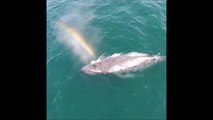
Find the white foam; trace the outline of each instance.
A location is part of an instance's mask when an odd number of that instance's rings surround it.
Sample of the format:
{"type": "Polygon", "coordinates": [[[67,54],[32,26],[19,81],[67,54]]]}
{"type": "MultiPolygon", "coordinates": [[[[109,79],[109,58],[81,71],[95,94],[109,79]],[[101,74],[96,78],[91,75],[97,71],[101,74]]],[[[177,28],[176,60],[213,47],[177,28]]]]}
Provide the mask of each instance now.
{"type": "Polygon", "coordinates": [[[116,57],[121,55],[121,53],[116,53],[110,56],[111,57],[116,57]]]}
{"type": "Polygon", "coordinates": [[[92,64],[96,63],[96,61],[91,61],[90,64],[92,64]]]}
{"type": "Polygon", "coordinates": [[[135,52],[131,52],[126,55],[130,56],[134,56],[132,57],[137,56],[148,56],[148,54],[141,53],[135,52]]]}
{"type": "Polygon", "coordinates": [[[105,53],[101,55],[98,59],[100,59],[100,60],[106,57],[104,56],[105,54],[105,53]]]}
{"type": "Polygon", "coordinates": [[[126,67],[118,65],[116,65],[112,67],[109,71],[110,72],[115,72],[120,71],[126,69],[126,67]]]}
{"type": "Polygon", "coordinates": [[[99,70],[91,70],[92,72],[101,73],[101,71],[99,70]]]}

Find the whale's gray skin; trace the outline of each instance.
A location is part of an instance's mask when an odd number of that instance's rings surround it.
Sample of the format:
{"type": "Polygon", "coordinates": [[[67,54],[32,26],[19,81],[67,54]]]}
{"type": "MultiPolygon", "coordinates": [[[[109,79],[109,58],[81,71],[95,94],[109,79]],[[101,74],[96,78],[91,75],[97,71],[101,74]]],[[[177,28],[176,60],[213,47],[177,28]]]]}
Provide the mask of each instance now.
{"type": "Polygon", "coordinates": [[[87,65],[82,67],[81,70],[83,73],[91,75],[102,74],[117,74],[130,72],[135,71],[139,69],[144,69],[150,67],[150,66],[162,61],[165,60],[166,57],[157,55],[153,55],[153,56],[147,54],[134,52],[130,52],[132,53],[124,54],[116,53],[108,57],[100,57],[95,61],[91,61],[91,63],[87,65]]]}

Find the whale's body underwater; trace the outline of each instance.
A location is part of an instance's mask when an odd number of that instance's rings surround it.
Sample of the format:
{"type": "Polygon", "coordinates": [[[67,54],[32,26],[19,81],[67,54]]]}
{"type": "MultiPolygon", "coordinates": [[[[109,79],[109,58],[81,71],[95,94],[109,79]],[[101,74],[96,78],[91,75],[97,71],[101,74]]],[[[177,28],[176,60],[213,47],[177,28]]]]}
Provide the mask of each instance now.
{"type": "Polygon", "coordinates": [[[126,54],[116,53],[108,57],[105,57],[101,56],[95,61],[91,61],[91,63],[87,65],[82,67],[81,70],[83,73],[91,75],[102,74],[120,74],[125,73],[132,72],[136,71],[140,69],[145,69],[159,62],[160,62],[164,61],[166,57],[164,56],[154,55],[150,55],[142,53],[135,52],[131,52],[126,54]]]}

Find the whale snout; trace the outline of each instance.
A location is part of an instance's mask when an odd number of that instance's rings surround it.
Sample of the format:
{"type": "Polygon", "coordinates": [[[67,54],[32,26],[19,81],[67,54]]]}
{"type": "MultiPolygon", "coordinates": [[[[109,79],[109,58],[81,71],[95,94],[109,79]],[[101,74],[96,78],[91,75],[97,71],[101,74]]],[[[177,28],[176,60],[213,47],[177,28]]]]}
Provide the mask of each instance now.
{"type": "Polygon", "coordinates": [[[83,67],[79,70],[82,72],[86,74],[94,75],[96,73],[93,72],[93,68],[89,65],[83,67]]]}
{"type": "Polygon", "coordinates": [[[84,72],[85,71],[82,67],[80,70],[80,72],[84,72]]]}
{"type": "Polygon", "coordinates": [[[84,73],[87,73],[88,69],[86,66],[83,67],[79,70],[84,73]]]}

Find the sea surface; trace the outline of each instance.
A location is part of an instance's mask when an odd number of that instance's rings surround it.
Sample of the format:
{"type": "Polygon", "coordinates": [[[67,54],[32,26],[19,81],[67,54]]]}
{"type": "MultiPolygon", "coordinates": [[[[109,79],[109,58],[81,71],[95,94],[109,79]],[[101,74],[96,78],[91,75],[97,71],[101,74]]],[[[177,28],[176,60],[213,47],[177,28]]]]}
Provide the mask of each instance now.
{"type": "Polygon", "coordinates": [[[84,58],[96,59],[103,54],[107,56],[117,53],[139,52],[154,55],[159,54],[166,57],[166,0],[47,0],[47,63],[47,120],[77,120],[81,119],[92,120],[115,120],[119,119],[134,120],[152,120],[157,119],[162,120],[166,120],[166,61],[161,62],[142,71],[128,74],[124,77],[120,77],[113,75],[98,75],[92,76],[86,75],[80,72],[81,67],[89,63],[84,58]],[[78,36],[82,37],[83,41],[79,41],[74,34],[58,27],[58,21],[62,21],[73,30],[78,31],[78,36]],[[88,49],[92,49],[96,56],[91,56],[88,49]],[[63,42],[64,39],[69,42],[63,42]]]}

